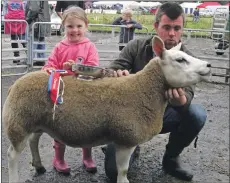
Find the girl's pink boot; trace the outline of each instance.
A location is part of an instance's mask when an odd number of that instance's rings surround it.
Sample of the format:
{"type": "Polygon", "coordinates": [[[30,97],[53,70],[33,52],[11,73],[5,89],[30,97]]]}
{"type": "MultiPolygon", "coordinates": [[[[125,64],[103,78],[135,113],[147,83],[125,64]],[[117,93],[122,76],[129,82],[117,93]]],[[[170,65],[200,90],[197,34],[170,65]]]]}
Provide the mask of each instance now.
{"type": "Polygon", "coordinates": [[[83,164],[87,172],[91,173],[95,173],[97,172],[97,168],[93,159],[92,158],[92,151],[91,153],[92,148],[82,148],[83,156],[83,164]]]}
{"type": "Polygon", "coordinates": [[[65,162],[64,157],[65,150],[66,146],[65,145],[60,143],[60,142],[54,140],[54,144],[53,148],[55,149],[55,155],[53,161],[53,166],[58,172],[68,174],[70,173],[70,169],[67,163],[65,162]]]}

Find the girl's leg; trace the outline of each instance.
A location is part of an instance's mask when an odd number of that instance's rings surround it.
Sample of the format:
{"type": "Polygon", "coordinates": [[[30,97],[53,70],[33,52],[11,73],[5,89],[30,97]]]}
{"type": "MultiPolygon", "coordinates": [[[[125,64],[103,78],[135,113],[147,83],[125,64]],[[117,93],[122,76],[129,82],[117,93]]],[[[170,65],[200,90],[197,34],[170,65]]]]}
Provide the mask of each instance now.
{"type": "Polygon", "coordinates": [[[70,169],[68,165],[64,159],[64,155],[66,146],[55,140],[54,139],[54,144],[53,148],[55,149],[55,155],[53,161],[53,166],[58,172],[65,173],[70,173],[70,169]]]}
{"type": "MultiPolygon", "coordinates": [[[[25,33],[20,35],[19,34],[19,39],[25,41],[26,40],[26,36],[25,33]]],[[[24,49],[25,47],[26,49],[26,43],[21,43],[24,49]]]]}
{"type": "MultiPolygon", "coordinates": [[[[33,48],[32,49],[33,53],[32,58],[37,58],[38,57],[36,52],[33,51],[36,50],[37,50],[38,44],[33,43],[33,48]]],[[[35,35],[34,37],[34,42],[37,42],[38,40],[38,39],[35,35]]]]}
{"type": "Polygon", "coordinates": [[[123,51],[121,50],[126,46],[119,46],[119,51],[123,51]]]}
{"type": "Polygon", "coordinates": [[[83,164],[86,169],[86,171],[91,173],[95,173],[97,172],[97,168],[93,159],[92,158],[92,148],[82,148],[83,156],[83,164]]]}
{"type": "MultiPolygon", "coordinates": [[[[45,50],[45,42],[45,37],[40,37],[39,40],[39,42],[42,42],[37,45],[37,49],[40,50],[45,50]]],[[[45,58],[45,57],[45,51],[44,52],[44,53],[38,53],[37,56],[38,54],[38,58],[45,58]]]]}
{"type": "MultiPolygon", "coordinates": [[[[18,39],[18,35],[11,35],[11,40],[17,40],[18,39]]],[[[18,48],[18,43],[11,43],[12,48],[18,48]]],[[[19,55],[19,51],[15,51],[14,54],[15,57],[18,57],[19,55]]]]}
{"type": "MultiPolygon", "coordinates": [[[[11,40],[17,40],[18,39],[18,35],[11,35],[11,40]]],[[[14,57],[19,57],[20,56],[19,51],[14,51],[13,54],[14,52],[14,57]]],[[[18,48],[18,43],[11,43],[12,48],[18,48]]],[[[13,63],[17,63],[21,61],[19,60],[13,60],[13,63]]]]}

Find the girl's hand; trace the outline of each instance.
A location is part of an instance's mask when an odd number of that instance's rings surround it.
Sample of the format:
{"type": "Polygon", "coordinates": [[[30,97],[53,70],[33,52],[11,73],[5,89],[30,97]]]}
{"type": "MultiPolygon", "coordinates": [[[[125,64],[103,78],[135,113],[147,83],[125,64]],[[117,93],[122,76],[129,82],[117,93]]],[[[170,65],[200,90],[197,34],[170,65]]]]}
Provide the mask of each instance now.
{"type": "Polygon", "coordinates": [[[50,67],[43,69],[43,70],[49,73],[51,73],[51,71],[55,71],[56,69],[52,67],[50,67]]]}
{"type": "Polygon", "coordinates": [[[66,70],[71,70],[73,64],[75,64],[75,61],[71,60],[66,61],[63,65],[63,69],[66,70]]]}

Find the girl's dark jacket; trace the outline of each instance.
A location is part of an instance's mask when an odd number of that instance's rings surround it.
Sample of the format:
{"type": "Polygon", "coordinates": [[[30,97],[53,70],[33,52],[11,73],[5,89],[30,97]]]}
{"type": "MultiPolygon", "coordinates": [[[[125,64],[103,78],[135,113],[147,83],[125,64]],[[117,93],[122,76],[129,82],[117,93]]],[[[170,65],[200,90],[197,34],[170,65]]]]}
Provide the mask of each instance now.
{"type": "MultiPolygon", "coordinates": [[[[110,64],[109,68],[116,70],[120,69],[123,70],[129,70],[130,73],[135,73],[143,69],[146,64],[155,56],[152,50],[152,37],[148,37],[150,38],[145,38],[137,39],[130,41],[127,45],[121,52],[118,58],[112,62],[110,64]]],[[[185,109],[190,105],[190,104],[194,96],[194,90],[195,86],[193,85],[191,86],[183,88],[185,89],[185,94],[187,99],[187,103],[181,107],[185,109]]],[[[181,51],[183,51],[190,55],[195,57],[182,43],[181,51]]]]}

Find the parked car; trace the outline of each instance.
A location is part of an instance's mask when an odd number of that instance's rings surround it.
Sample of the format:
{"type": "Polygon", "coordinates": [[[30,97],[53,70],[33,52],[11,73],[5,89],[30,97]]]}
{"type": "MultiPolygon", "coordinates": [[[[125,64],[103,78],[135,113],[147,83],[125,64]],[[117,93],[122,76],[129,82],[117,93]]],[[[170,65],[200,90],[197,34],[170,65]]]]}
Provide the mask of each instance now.
{"type": "Polygon", "coordinates": [[[51,24],[51,29],[52,33],[54,33],[58,35],[61,35],[62,30],[61,25],[61,19],[54,10],[51,15],[51,23],[57,23],[55,24],[51,24]]]}
{"type": "Polygon", "coordinates": [[[51,7],[52,10],[55,9],[56,3],[56,1],[48,1],[48,3],[51,7]]]}
{"type": "Polygon", "coordinates": [[[50,6],[51,12],[52,10],[51,17],[51,22],[54,23],[56,24],[51,24],[51,33],[59,35],[61,35],[61,19],[57,14],[55,11],[56,3],[56,1],[48,1],[48,2],[50,6]]]}

